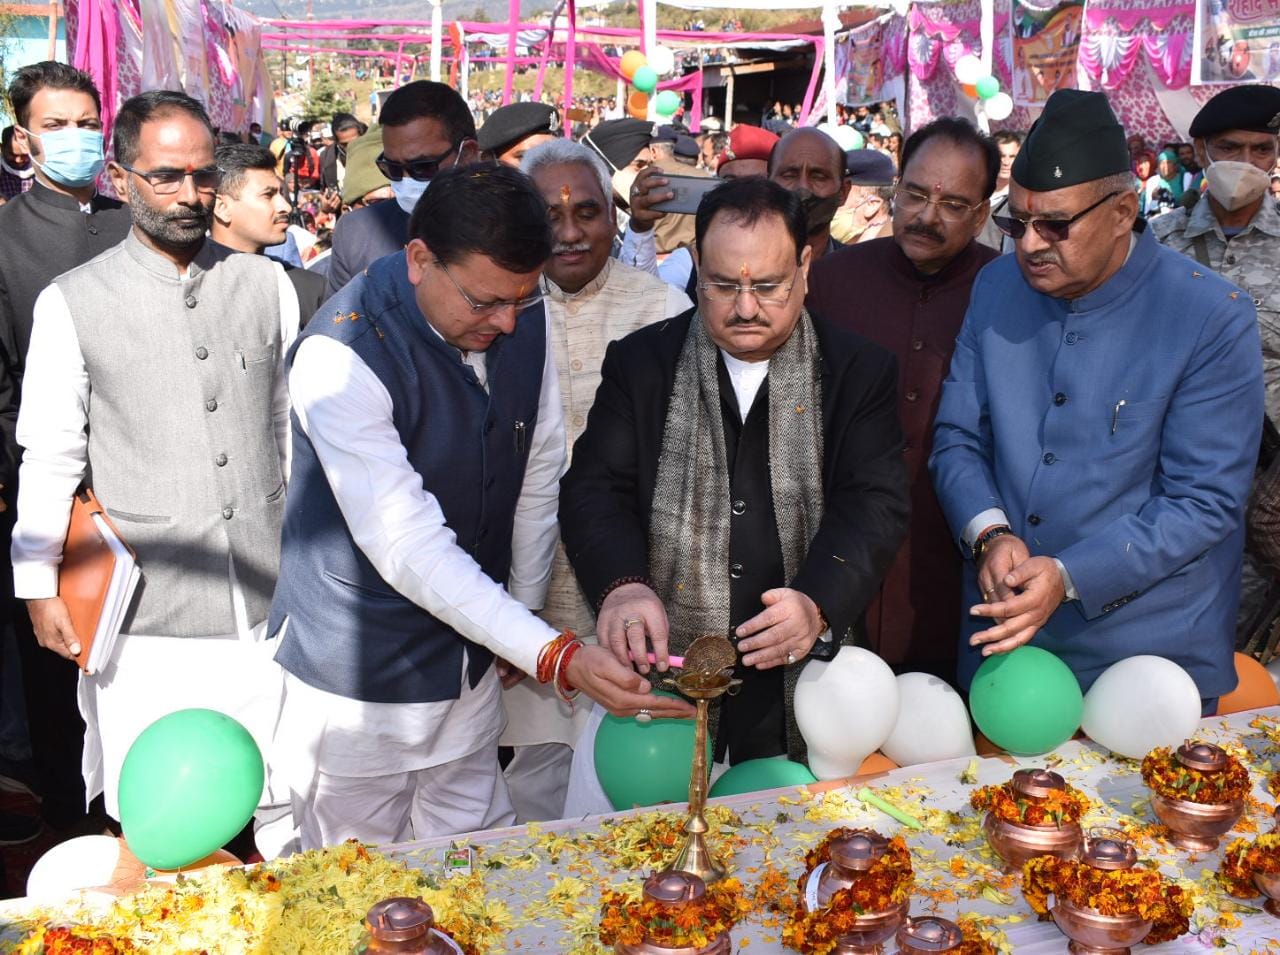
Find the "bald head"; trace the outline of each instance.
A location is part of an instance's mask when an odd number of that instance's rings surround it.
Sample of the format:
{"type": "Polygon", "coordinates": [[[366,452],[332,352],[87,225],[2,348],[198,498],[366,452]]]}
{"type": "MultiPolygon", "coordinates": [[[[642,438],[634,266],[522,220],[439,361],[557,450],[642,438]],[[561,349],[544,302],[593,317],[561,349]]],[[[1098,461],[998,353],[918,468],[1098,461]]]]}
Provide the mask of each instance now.
{"type": "Polygon", "coordinates": [[[844,177],[846,158],[844,150],[831,136],[813,127],[802,127],[786,133],[774,146],[770,154],[768,175],[774,179],[779,171],[789,166],[801,165],[820,166],[826,169],[833,178],[840,179],[844,177]]]}

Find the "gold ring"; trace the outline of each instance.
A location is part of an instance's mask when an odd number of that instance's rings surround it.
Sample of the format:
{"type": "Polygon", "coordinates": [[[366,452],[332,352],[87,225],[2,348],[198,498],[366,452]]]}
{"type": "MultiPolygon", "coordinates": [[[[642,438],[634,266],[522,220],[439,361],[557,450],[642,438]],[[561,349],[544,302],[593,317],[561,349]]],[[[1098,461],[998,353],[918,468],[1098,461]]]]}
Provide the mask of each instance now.
{"type": "Polygon", "coordinates": [[[628,618],[623,620],[624,634],[632,625],[639,625],[643,623],[642,619],[638,618],[628,618]]]}

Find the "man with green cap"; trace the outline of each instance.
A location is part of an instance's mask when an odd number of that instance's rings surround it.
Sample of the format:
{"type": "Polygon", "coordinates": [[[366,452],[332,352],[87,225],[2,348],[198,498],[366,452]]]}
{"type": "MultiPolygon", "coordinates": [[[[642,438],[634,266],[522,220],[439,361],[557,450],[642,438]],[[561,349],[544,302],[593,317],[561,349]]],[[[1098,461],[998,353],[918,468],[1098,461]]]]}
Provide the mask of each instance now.
{"type": "MultiPolygon", "coordinates": [[[[1280,125],[1280,89],[1265,84],[1231,87],[1211,98],[1193,119],[1189,132],[1206,180],[1205,194],[1191,209],[1181,209],[1152,221],[1152,229],[1159,242],[1179,251],[1243,289],[1254,300],[1261,339],[1266,414],[1273,422],[1280,421],[1280,214],[1269,198],[1270,174],[1278,155],[1277,129],[1280,125]]],[[[1239,628],[1243,644],[1255,627],[1253,619],[1267,601],[1269,575],[1262,572],[1246,554],[1239,628]]]]}
{"type": "Polygon", "coordinates": [[[1001,256],[979,272],[943,389],[930,465],[938,497],[966,560],[959,675],[967,686],[983,658],[1033,641],[1066,661],[1086,690],[1109,665],[1137,653],[1163,656],[1182,666],[1196,682],[1206,711],[1235,686],[1233,646],[1240,582],[1244,508],[1258,448],[1263,400],[1258,331],[1251,297],[1210,271],[1158,244],[1138,211],[1123,131],[1102,93],[1064,90],[1053,93],[1013,164],[1008,204],[993,220],[1014,242],[1015,255],[1001,256]]]}

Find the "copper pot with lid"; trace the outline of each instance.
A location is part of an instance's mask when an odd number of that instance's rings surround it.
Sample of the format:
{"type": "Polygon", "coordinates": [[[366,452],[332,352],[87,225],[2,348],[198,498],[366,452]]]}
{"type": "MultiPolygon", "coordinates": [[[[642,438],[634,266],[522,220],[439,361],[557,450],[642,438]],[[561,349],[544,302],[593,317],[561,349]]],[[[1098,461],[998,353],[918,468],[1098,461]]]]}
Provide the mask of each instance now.
{"type": "MultiPolygon", "coordinates": [[[[1152,930],[1153,923],[1135,912],[1121,915],[1105,915],[1091,908],[1078,906],[1056,896],[1051,913],[1054,922],[1070,940],[1069,951],[1078,955],[1129,955],[1131,946],[1141,943],[1152,930]]],[[[1133,868],[1137,862],[1137,850],[1118,829],[1096,829],[1091,831],[1082,859],[1083,864],[1104,871],[1121,871],[1133,868]]]]}
{"type": "MultiPolygon", "coordinates": [[[[825,907],[835,893],[853,885],[861,874],[869,870],[888,850],[888,839],[877,832],[869,829],[859,829],[833,840],[830,845],[830,861],[818,874],[816,890],[816,906],[810,906],[811,909],[825,907]]],[[[812,901],[812,893],[807,893],[812,901]]]]}
{"type": "MultiPolygon", "coordinates": [[[[1051,855],[1064,860],[1075,858],[1079,853],[1084,838],[1080,825],[1076,822],[1047,826],[1033,826],[999,819],[994,812],[988,812],[983,823],[984,832],[992,849],[1010,870],[1020,870],[1027,861],[1041,855],[1051,855]]],[[[1043,768],[1028,768],[1015,771],[1009,786],[1019,798],[1032,802],[1042,801],[1052,793],[1065,790],[1066,782],[1060,774],[1043,768]]]]}
{"type": "MultiPolygon", "coordinates": [[[[667,870],[653,873],[645,880],[642,891],[643,897],[673,911],[701,899],[706,895],[706,884],[699,876],[681,871],[667,870]]],[[[668,947],[648,938],[636,944],[616,943],[615,948],[616,955],[729,955],[732,945],[730,932],[726,932],[701,947],[668,947]]]]}
{"type": "Polygon", "coordinates": [[[462,948],[434,925],[434,914],[430,906],[419,898],[393,897],[379,902],[370,909],[365,919],[366,937],[356,948],[358,955],[451,955],[462,955],[462,948]]]}
{"type": "MultiPolygon", "coordinates": [[[[1221,803],[1200,803],[1164,796],[1153,790],[1151,794],[1151,806],[1158,819],[1170,830],[1172,843],[1179,848],[1200,853],[1209,852],[1217,848],[1221,837],[1232,829],[1245,810],[1243,799],[1221,803]]],[[[1225,750],[1215,744],[1188,740],[1174,752],[1175,759],[1183,766],[1210,775],[1224,772],[1229,764],[1229,757],[1225,750]]]]}
{"type": "Polygon", "coordinates": [[[910,917],[898,932],[896,940],[899,948],[899,955],[924,955],[924,953],[942,953],[956,951],[961,947],[964,941],[960,927],[950,920],[935,916],[910,917]]]}

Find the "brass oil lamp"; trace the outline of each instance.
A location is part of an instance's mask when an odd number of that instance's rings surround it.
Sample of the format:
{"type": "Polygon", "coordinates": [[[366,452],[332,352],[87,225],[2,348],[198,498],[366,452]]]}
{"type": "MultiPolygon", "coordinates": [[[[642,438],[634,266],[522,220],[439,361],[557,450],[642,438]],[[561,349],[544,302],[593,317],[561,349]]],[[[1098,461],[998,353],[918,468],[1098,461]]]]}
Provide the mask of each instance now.
{"type": "Polygon", "coordinates": [[[709,828],[704,815],[708,789],[707,746],[710,702],[735,690],[742,682],[732,676],[738,653],[727,637],[704,636],[694,640],[685,653],[682,671],[678,677],[663,681],[696,703],[695,739],[689,790],[688,815],[684,828],[686,840],[672,865],[673,869],[696,876],[705,883],[717,881],[726,874],[715,863],[706,842],[706,834],[709,828]]]}
{"type": "MultiPolygon", "coordinates": [[[[1074,859],[1079,853],[1084,838],[1079,822],[1067,822],[1060,825],[1028,825],[1000,819],[993,810],[987,814],[983,823],[983,830],[992,849],[1009,870],[1020,870],[1025,862],[1040,855],[1051,855],[1064,860],[1074,859]]],[[[1031,803],[1043,802],[1051,793],[1066,790],[1066,782],[1060,774],[1044,769],[1028,769],[1019,769],[1014,773],[1010,785],[1017,799],[1031,803]]]]}
{"type": "MultiPolygon", "coordinates": [[[[1238,800],[1215,804],[1200,803],[1163,796],[1153,789],[1151,793],[1151,803],[1154,813],[1170,831],[1172,844],[1180,848],[1198,853],[1210,852],[1218,846],[1221,837],[1232,829],[1243,813],[1244,801],[1238,800]]],[[[1174,757],[1179,764],[1212,777],[1227,770],[1231,759],[1224,750],[1215,744],[1188,740],[1176,750],[1174,757]]]]}
{"type": "MultiPolygon", "coordinates": [[[[1068,951],[1077,955],[1129,955],[1131,946],[1141,943],[1152,930],[1153,923],[1135,912],[1121,915],[1104,915],[1092,908],[1080,907],[1056,896],[1051,912],[1054,922],[1070,940],[1068,951]]],[[[1115,830],[1098,830],[1093,832],[1082,858],[1084,864],[1103,871],[1120,871],[1133,868],[1137,861],[1137,853],[1133,845],[1115,830]]]]}
{"type": "MultiPolygon", "coordinates": [[[[673,919],[680,909],[703,898],[706,893],[706,883],[697,876],[684,871],[668,870],[651,874],[645,881],[642,890],[644,898],[671,912],[673,919]]],[[[732,948],[731,934],[727,931],[701,947],[668,947],[648,937],[635,944],[616,943],[614,951],[619,955],[729,955],[732,948]]]]}

